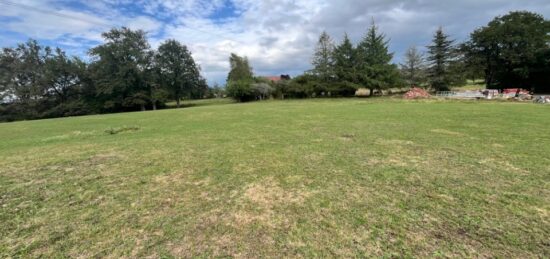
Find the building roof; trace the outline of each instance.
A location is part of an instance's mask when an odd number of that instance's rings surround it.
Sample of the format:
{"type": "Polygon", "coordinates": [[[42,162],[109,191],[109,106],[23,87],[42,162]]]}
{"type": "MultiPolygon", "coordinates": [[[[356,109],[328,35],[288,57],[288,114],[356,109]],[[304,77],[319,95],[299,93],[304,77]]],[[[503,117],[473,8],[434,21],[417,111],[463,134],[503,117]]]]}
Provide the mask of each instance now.
{"type": "Polygon", "coordinates": [[[279,76],[265,76],[264,78],[268,80],[273,82],[277,82],[281,80],[281,77],[279,76]]]}

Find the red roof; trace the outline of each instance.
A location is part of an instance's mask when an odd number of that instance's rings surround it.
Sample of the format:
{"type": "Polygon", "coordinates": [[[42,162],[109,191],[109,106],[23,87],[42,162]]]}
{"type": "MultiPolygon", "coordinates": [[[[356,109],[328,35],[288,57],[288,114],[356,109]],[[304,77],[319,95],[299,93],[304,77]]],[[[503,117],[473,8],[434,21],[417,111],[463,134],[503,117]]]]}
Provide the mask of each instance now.
{"type": "Polygon", "coordinates": [[[277,82],[281,80],[281,77],[279,76],[268,76],[264,77],[264,78],[273,82],[277,82]]]}

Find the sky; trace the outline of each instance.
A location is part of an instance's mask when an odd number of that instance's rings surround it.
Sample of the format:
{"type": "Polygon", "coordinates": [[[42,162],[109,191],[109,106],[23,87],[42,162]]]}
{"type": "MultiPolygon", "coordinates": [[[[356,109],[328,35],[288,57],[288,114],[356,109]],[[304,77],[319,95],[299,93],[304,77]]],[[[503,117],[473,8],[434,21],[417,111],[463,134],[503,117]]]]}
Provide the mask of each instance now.
{"type": "Polygon", "coordinates": [[[0,47],[12,47],[31,38],[38,40],[41,44],[64,49],[69,54],[87,58],[87,49],[102,43],[101,33],[113,27],[125,26],[134,29],[141,29],[147,32],[150,44],[155,48],[167,39],[176,39],[189,47],[209,84],[224,84],[229,68],[228,58],[231,52],[248,57],[256,75],[261,76],[288,74],[294,76],[311,69],[310,60],[320,33],[326,30],[337,44],[346,32],[355,44],[362,38],[373,20],[390,41],[390,50],[395,53],[394,62],[399,63],[406,49],[412,45],[422,49],[429,44],[435,30],[440,26],[457,42],[464,41],[473,30],[486,24],[496,16],[504,15],[513,10],[524,10],[536,12],[550,19],[550,0],[209,0],[97,0],[81,1],[59,0],[0,0],[0,47]]]}

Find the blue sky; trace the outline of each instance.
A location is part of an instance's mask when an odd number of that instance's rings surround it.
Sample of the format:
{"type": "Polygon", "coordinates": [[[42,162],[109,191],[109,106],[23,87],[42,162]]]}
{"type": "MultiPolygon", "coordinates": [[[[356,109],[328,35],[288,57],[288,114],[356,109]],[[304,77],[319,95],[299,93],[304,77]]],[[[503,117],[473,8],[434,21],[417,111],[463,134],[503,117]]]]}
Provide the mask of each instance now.
{"type": "Polygon", "coordinates": [[[61,0],[0,0],[0,46],[8,47],[31,38],[39,40],[42,44],[61,47],[71,54],[86,58],[88,49],[102,42],[101,33],[112,27],[123,26],[147,31],[151,45],[156,48],[165,39],[177,39],[188,46],[210,84],[216,83],[223,84],[228,71],[228,58],[231,52],[248,56],[257,75],[299,74],[310,68],[310,59],[318,36],[324,29],[338,42],[346,31],[355,43],[361,38],[373,18],[381,29],[391,41],[390,49],[395,53],[395,62],[399,62],[405,50],[412,45],[422,48],[428,44],[435,29],[440,26],[457,41],[465,40],[471,31],[485,24],[497,15],[503,15],[513,10],[527,10],[537,12],[550,19],[550,0],[463,0],[459,1],[441,0],[220,0],[205,1],[201,0],[106,0],[81,1],[61,0]]]}

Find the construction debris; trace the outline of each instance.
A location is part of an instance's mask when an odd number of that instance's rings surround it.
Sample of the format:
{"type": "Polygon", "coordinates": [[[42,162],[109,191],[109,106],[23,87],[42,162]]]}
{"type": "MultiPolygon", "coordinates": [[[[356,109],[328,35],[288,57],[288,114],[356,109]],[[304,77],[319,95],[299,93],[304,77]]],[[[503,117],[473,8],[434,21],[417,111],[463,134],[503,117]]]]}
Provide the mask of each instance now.
{"type": "Polygon", "coordinates": [[[518,97],[524,95],[530,95],[530,92],[527,90],[519,88],[511,88],[509,89],[505,89],[502,91],[502,95],[509,98],[518,97]]]}
{"type": "Polygon", "coordinates": [[[535,98],[534,101],[536,103],[546,104],[550,104],[550,96],[539,96],[535,98]]]}
{"type": "Polygon", "coordinates": [[[498,89],[486,89],[482,92],[486,99],[494,99],[499,97],[499,93],[500,94],[498,89]]]}
{"type": "Polygon", "coordinates": [[[431,96],[427,91],[421,88],[415,87],[411,88],[406,94],[405,92],[404,98],[407,99],[411,99],[426,98],[430,98],[431,96]]]}
{"type": "Polygon", "coordinates": [[[480,91],[478,90],[476,91],[460,91],[462,92],[454,91],[443,91],[437,92],[437,97],[449,98],[460,99],[482,99],[487,97],[480,91]]]}
{"type": "Polygon", "coordinates": [[[533,97],[528,90],[523,89],[519,88],[514,88],[512,89],[505,89],[501,92],[496,89],[475,90],[465,91],[443,91],[437,92],[436,96],[441,98],[462,99],[510,99],[522,101],[523,100],[531,100],[533,97]]]}

